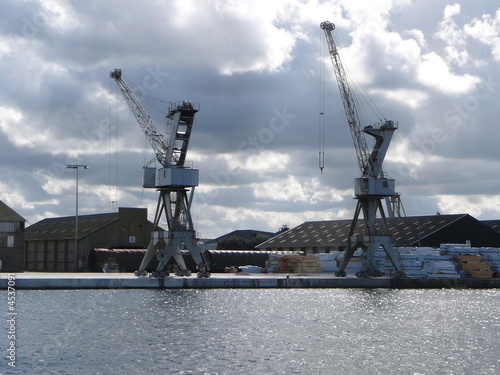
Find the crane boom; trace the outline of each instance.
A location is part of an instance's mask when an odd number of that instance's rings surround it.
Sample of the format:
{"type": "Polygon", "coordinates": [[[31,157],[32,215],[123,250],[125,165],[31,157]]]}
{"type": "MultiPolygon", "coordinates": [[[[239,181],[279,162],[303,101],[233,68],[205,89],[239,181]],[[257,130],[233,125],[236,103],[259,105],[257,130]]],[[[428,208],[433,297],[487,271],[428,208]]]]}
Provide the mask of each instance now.
{"type": "Polygon", "coordinates": [[[320,23],[320,27],[324,30],[328,46],[331,59],[338,84],[349,127],[353,141],[360,169],[363,175],[371,174],[371,169],[370,156],[368,148],[356,107],[356,103],[353,96],[341,61],[337,49],[337,48],[331,32],[335,29],[335,25],[327,21],[320,23]]]}
{"type": "Polygon", "coordinates": [[[180,276],[189,276],[192,271],[187,269],[183,256],[183,251],[187,249],[195,261],[199,277],[210,277],[210,260],[197,246],[196,234],[190,210],[193,199],[195,186],[198,186],[199,170],[184,165],[195,115],[200,107],[188,101],[170,104],[168,115],[168,129],[166,138],[160,133],[152,119],[138,100],[129,86],[122,78],[122,69],[116,69],[110,72],[110,78],[115,80],[135,117],[152,147],[162,168],[144,167],[143,188],[154,188],[159,192],[159,196],[149,245],[139,268],[135,273],[138,277],[148,275],[147,268],[152,259],[156,256],[158,265],[152,276],[166,277],[169,271],[163,271],[170,259],[174,258],[178,266],[176,274],[180,276]],[[160,219],[165,214],[168,227],[168,231],[158,230],[160,219]]]}
{"type": "Polygon", "coordinates": [[[387,120],[383,123],[361,126],[355,101],[350,88],[332,35],[335,25],[327,21],[320,24],[325,33],[333,66],[349,126],[362,176],[355,179],[355,197],[357,204],[348,236],[348,245],[336,276],[346,276],[345,268],[357,249],[363,249],[362,264],[358,277],[367,277],[383,275],[378,266],[375,255],[379,249],[383,248],[394,268],[398,277],[404,276],[403,265],[398,250],[394,248],[392,239],[381,200],[396,201],[399,196],[395,191],[395,180],[387,177],[383,170],[382,165],[394,132],[397,128],[397,124],[387,120]],[[355,235],[356,225],[362,211],[365,221],[365,235],[355,235]],[[376,140],[371,152],[369,152],[364,134],[368,134],[376,140]],[[383,228],[381,231],[377,226],[376,221],[377,211],[381,216],[383,228]]]}
{"type": "Polygon", "coordinates": [[[170,165],[167,157],[168,149],[168,144],[156,126],[152,118],[149,116],[144,108],[134,95],[132,90],[122,77],[122,69],[116,69],[110,72],[110,78],[115,80],[128,104],[136,119],[153,149],[160,164],[166,168],[170,165]]]}

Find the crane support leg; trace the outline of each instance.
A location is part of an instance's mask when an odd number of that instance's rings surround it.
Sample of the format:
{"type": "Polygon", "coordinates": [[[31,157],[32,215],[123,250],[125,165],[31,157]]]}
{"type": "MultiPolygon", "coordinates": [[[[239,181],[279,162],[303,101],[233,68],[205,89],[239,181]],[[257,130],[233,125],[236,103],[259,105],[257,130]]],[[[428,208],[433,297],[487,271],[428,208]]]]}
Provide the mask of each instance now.
{"type": "Polygon", "coordinates": [[[164,270],[169,260],[173,257],[177,265],[176,275],[181,276],[190,276],[191,272],[186,266],[183,256],[183,252],[187,250],[193,258],[198,270],[198,277],[210,277],[210,264],[197,247],[196,233],[193,227],[190,211],[193,195],[193,191],[188,195],[188,190],[184,188],[174,188],[166,187],[159,189],[159,198],[155,216],[154,228],[157,229],[161,216],[165,213],[168,227],[168,231],[156,231],[152,232],[152,237],[146,253],[141,263],[139,270],[134,273],[139,276],[147,275],[146,268],[156,254],[158,261],[158,265],[152,276],[167,277],[169,273],[164,270]]]}
{"type": "Polygon", "coordinates": [[[164,269],[171,257],[173,257],[177,264],[177,268],[175,272],[177,276],[190,276],[191,272],[187,268],[183,257],[182,250],[184,249],[183,244],[183,238],[185,235],[185,233],[179,232],[169,233],[169,240],[166,247],[158,250],[157,254],[157,258],[159,262],[155,274],[161,275],[161,274],[165,275],[164,269]]]}
{"type": "Polygon", "coordinates": [[[360,212],[361,212],[361,204],[359,200],[356,206],[355,213],[353,218],[348,236],[348,248],[344,254],[339,270],[335,273],[337,277],[346,277],[345,269],[347,265],[351,259],[354,253],[361,245],[361,243],[355,241],[353,245],[350,240],[353,234],[356,227],[360,212]]]}
{"type": "Polygon", "coordinates": [[[197,248],[196,240],[193,235],[193,238],[185,240],[185,245],[190,252],[197,265],[198,271],[197,277],[201,278],[206,278],[210,277],[210,266],[209,259],[197,248]]]}
{"type": "Polygon", "coordinates": [[[156,254],[160,246],[164,243],[163,236],[164,232],[160,232],[154,231],[152,233],[152,237],[150,241],[145,255],[138,270],[134,272],[136,276],[146,276],[149,274],[146,270],[147,267],[156,254]]]}
{"type": "Polygon", "coordinates": [[[368,197],[359,197],[350,230],[348,240],[348,247],[341,262],[339,269],[336,273],[336,276],[342,277],[346,276],[345,269],[357,249],[361,248],[363,252],[361,258],[361,267],[356,276],[361,278],[370,277],[382,277],[384,273],[380,271],[375,258],[377,251],[382,247],[396,271],[396,277],[404,277],[404,273],[403,264],[400,258],[399,253],[393,246],[391,237],[382,204],[380,198],[368,197]],[[365,235],[353,235],[362,209],[365,221],[365,235]],[[383,231],[377,231],[375,221],[378,210],[381,216],[384,229],[383,231]]]}
{"type": "Polygon", "coordinates": [[[155,231],[158,227],[161,216],[164,208],[162,195],[160,194],[157,204],[151,237],[150,241],[148,245],[146,253],[144,257],[138,270],[133,273],[137,276],[147,276],[148,274],[146,269],[149,264],[156,254],[159,247],[163,245],[164,241],[164,232],[160,231],[155,231]]]}

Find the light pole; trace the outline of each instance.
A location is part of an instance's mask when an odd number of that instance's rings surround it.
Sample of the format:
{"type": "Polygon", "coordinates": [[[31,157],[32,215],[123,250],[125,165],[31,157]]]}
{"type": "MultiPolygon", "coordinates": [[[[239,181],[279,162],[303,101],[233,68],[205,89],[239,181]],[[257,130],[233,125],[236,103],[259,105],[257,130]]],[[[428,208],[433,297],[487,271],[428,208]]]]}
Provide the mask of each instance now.
{"type": "Polygon", "coordinates": [[[88,169],[88,165],[77,164],[73,164],[71,165],[67,165],[68,170],[69,169],[75,169],[76,171],[76,202],[75,225],[75,239],[74,260],[74,271],[77,272],[78,270],[78,192],[79,172],[79,168],[88,169]]]}

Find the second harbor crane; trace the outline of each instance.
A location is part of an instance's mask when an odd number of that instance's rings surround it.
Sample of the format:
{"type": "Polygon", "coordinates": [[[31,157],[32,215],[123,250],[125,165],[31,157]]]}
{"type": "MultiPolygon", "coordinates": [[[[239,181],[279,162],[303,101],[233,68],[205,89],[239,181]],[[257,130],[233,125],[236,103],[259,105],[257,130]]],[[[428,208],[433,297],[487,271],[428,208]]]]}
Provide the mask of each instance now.
{"type": "Polygon", "coordinates": [[[384,275],[379,269],[374,256],[381,246],[396,271],[396,277],[404,277],[403,265],[398,250],[394,248],[392,238],[387,223],[382,200],[386,199],[397,201],[399,195],[395,191],[395,180],[387,177],[382,165],[394,132],[398,127],[397,123],[389,120],[379,123],[362,126],[356,103],[347,79],[332,33],[335,28],[333,23],[326,21],[319,24],[325,34],[331,59],[357,157],[361,173],[361,177],[355,179],[355,197],[357,204],[348,237],[348,245],[336,276],[346,276],[345,269],[357,249],[362,249],[362,262],[358,277],[375,277],[384,275]],[[361,211],[363,213],[365,224],[365,235],[354,235],[361,211]],[[375,142],[373,149],[369,151],[364,133],[374,138],[375,142]],[[382,228],[376,228],[377,211],[382,219],[382,228]]]}
{"type": "Polygon", "coordinates": [[[163,270],[172,256],[175,260],[178,267],[176,274],[180,276],[189,276],[192,272],[187,269],[183,256],[183,251],[188,250],[197,265],[198,271],[198,277],[210,277],[210,264],[208,258],[198,249],[196,235],[190,210],[193,200],[194,192],[199,180],[199,170],[186,166],[186,156],[195,115],[199,111],[199,106],[189,101],[171,103],[167,114],[168,126],[166,137],[160,132],[123,77],[121,69],[116,69],[110,72],[110,78],[115,80],[135,117],[156,155],[155,159],[162,167],[158,169],[146,165],[143,170],[143,188],[155,188],[159,194],[151,239],[139,269],[135,272],[136,276],[148,276],[146,269],[155,255],[158,260],[158,265],[152,276],[163,277],[168,276],[168,272],[163,270]],[[160,219],[165,214],[168,228],[167,232],[158,230],[160,219]]]}

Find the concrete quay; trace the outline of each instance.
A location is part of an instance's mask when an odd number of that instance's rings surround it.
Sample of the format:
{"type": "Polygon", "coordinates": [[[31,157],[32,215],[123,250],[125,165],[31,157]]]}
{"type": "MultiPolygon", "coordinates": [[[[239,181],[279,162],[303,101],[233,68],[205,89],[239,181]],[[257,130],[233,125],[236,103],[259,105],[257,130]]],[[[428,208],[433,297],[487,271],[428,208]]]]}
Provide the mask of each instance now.
{"type": "Polygon", "coordinates": [[[342,278],[336,277],[332,274],[274,274],[244,273],[232,274],[226,273],[212,274],[210,278],[198,278],[194,275],[189,277],[170,276],[165,278],[137,277],[130,273],[46,273],[26,272],[14,274],[0,273],[0,290],[6,290],[9,286],[16,290],[67,289],[204,289],[227,288],[380,288],[409,289],[432,288],[478,288],[483,289],[500,287],[500,279],[496,278],[485,279],[469,278],[394,279],[383,277],[378,278],[360,279],[352,275],[342,278]]]}

